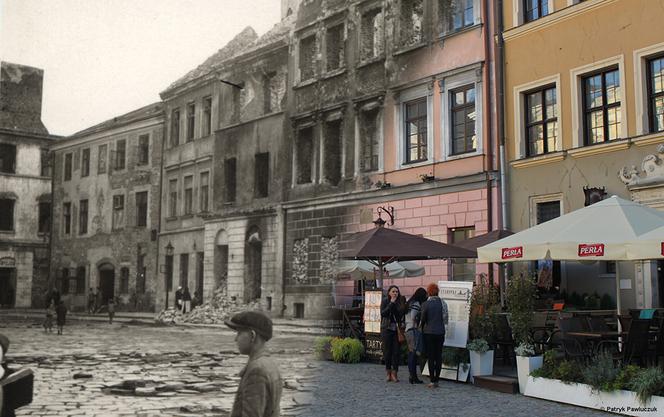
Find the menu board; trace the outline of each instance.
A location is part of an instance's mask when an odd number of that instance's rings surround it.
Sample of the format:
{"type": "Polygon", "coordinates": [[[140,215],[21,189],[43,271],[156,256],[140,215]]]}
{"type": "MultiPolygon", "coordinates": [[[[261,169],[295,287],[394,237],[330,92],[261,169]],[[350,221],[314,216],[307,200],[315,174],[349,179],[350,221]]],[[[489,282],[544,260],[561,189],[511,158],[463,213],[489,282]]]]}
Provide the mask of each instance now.
{"type": "Polygon", "coordinates": [[[365,291],[364,318],[365,333],[380,333],[380,326],[381,318],[380,309],[382,298],[382,291],[365,291]]]}
{"type": "Polygon", "coordinates": [[[444,346],[465,348],[467,343],[470,311],[470,303],[473,285],[473,282],[451,281],[438,281],[439,295],[446,303],[448,307],[449,319],[446,329],[444,346]]]}

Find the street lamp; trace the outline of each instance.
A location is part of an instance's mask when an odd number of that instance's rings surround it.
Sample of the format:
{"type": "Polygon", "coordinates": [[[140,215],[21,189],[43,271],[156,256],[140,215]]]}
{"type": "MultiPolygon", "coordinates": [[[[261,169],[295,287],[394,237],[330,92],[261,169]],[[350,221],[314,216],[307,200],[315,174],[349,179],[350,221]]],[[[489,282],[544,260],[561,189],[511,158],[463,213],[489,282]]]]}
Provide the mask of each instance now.
{"type": "Polygon", "coordinates": [[[166,295],[165,304],[165,309],[169,309],[168,308],[169,291],[172,285],[172,280],[173,256],[174,248],[169,240],[169,242],[165,248],[166,252],[165,291],[166,295]]]}

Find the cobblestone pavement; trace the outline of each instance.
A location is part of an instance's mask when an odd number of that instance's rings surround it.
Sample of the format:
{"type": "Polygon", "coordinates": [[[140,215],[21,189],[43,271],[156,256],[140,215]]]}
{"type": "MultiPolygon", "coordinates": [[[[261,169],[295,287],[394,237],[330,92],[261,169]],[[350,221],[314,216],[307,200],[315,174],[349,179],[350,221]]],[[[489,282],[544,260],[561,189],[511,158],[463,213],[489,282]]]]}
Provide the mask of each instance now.
{"type": "Polygon", "coordinates": [[[383,366],[367,363],[350,365],[325,362],[320,364],[318,382],[313,394],[312,407],[316,417],[369,416],[470,416],[474,417],[487,416],[513,417],[550,416],[562,417],[583,416],[605,416],[610,414],[573,406],[535,399],[520,395],[504,394],[475,387],[471,385],[442,380],[438,389],[429,389],[422,385],[412,385],[408,383],[407,369],[400,370],[401,383],[385,383],[385,370],[383,366]]]}
{"type": "MultiPolygon", "coordinates": [[[[39,323],[21,322],[0,323],[0,331],[11,339],[8,358],[14,367],[30,367],[35,373],[35,386],[33,403],[16,411],[18,416],[105,416],[228,416],[239,379],[237,375],[248,358],[235,353],[234,331],[223,329],[143,326],[76,322],[65,327],[64,335],[59,336],[55,333],[45,334],[39,323]]],[[[311,415],[308,405],[314,386],[311,381],[319,363],[312,359],[312,337],[298,335],[277,335],[268,344],[271,355],[278,360],[285,383],[281,405],[283,416],[311,415]]]]}

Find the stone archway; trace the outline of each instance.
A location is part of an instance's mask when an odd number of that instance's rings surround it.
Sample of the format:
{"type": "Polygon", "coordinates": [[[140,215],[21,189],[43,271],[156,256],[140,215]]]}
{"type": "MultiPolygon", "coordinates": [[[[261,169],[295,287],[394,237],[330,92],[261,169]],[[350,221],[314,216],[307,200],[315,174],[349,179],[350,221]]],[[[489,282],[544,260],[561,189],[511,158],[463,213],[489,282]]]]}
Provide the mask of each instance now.
{"type": "Polygon", "coordinates": [[[214,254],[214,289],[221,288],[226,294],[228,282],[229,245],[228,238],[228,233],[223,229],[218,231],[215,239],[214,254]]]}
{"type": "Polygon", "coordinates": [[[257,226],[253,226],[248,229],[245,242],[245,267],[244,290],[244,301],[249,302],[261,298],[262,274],[262,239],[260,230],[257,226]]]}

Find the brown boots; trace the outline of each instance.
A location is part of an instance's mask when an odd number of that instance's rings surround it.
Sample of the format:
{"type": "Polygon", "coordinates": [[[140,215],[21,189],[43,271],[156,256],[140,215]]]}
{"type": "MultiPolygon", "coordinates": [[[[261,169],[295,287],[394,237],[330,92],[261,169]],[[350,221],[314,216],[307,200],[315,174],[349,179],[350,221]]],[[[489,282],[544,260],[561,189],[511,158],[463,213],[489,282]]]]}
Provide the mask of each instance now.
{"type": "Polygon", "coordinates": [[[397,371],[387,370],[387,377],[386,382],[399,382],[398,376],[397,375],[397,371]]]}

